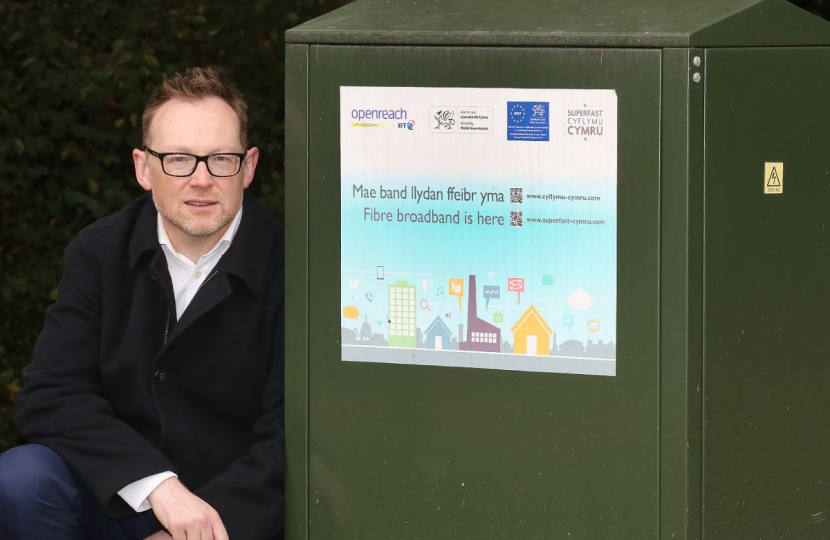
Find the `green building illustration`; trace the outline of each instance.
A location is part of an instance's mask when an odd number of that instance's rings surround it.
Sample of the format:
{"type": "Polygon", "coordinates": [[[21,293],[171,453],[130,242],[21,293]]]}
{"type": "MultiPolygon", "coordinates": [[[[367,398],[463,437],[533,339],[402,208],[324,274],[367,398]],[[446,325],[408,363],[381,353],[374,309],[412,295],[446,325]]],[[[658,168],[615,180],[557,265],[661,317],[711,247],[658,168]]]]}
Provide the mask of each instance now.
{"type": "Polygon", "coordinates": [[[416,322],[415,308],[416,304],[416,287],[402,280],[388,286],[389,310],[389,347],[396,347],[413,348],[417,347],[416,322]]]}

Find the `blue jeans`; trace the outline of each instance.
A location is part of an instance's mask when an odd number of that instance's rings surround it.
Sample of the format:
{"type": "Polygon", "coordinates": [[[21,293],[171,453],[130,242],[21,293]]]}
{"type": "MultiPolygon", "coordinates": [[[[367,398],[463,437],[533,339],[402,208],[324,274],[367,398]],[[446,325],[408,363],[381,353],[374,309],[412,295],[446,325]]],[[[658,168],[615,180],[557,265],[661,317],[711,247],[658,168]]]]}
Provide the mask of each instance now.
{"type": "Polygon", "coordinates": [[[86,487],[55,452],[43,445],[31,444],[13,448],[0,456],[0,539],[10,540],[142,540],[162,528],[151,511],[123,520],[112,520],[107,517],[86,487]]]}

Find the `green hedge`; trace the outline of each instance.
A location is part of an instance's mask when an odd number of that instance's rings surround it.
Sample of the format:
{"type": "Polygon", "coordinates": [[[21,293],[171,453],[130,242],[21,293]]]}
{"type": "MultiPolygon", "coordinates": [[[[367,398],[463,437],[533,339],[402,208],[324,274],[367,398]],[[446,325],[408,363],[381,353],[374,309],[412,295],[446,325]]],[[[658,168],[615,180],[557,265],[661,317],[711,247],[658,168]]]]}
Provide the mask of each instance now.
{"type": "Polygon", "coordinates": [[[830,0],[788,0],[800,7],[818,15],[826,19],[830,20],[830,0]]]}
{"type": "Polygon", "coordinates": [[[71,2],[6,0],[0,4],[0,248],[0,452],[22,442],[13,424],[13,402],[19,386],[22,368],[30,361],[32,347],[44,321],[45,310],[54,300],[62,266],[62,250],[79,229],[115,211],[142,192],[135,181],[130,150],[140,144],[140,115],[150,89],[166,74],[172,74],[190,65],[218,65],[227,70],[246,96],[250,107],[249,141],[262,150],[257,178],[251,188],[277,216],[283,215],[283,175],[284,30],[344,4],[348,0],[252,0],[240,3],[217,0],[175,2],[145,0],[138,2],[75,0],[71,2]]]}

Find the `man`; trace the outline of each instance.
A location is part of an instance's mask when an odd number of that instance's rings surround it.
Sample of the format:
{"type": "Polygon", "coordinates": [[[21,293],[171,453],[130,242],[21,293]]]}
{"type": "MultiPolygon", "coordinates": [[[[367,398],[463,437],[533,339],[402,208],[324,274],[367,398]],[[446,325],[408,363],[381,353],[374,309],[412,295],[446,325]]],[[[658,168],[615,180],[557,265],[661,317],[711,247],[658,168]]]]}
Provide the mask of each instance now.
{"type": "Polygon", "coordinates": [[[0,458],[0,539],[81,539],[270,540],[282,537],[284,512],[283,359],[283,233],[258,203],[243,193],[253,180],[259,149],[247,147],[247,107],[241,95],[218,70],[193,68],[166,80],[153,93],[143,115],[143,149],[133,151],[136,179],[149,193],[81,232],[66,249],[64,276],[24,377],[25,383],[16,401],[19,429],[32,444],[12,449],[0,458]]]}

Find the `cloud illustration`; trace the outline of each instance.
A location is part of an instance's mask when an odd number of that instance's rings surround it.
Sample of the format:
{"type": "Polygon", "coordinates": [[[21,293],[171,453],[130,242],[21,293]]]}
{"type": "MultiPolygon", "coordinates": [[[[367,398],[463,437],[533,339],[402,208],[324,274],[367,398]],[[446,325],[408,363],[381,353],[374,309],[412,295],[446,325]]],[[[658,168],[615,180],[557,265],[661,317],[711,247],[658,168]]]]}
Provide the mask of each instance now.
{"type": "Polygon", "coordinates": [[[582,310],[590,308],[595,303],[589,293],[580,288],[578,288],[571,293],[567,298],[567,303],[571,308],[582,310]]]}

